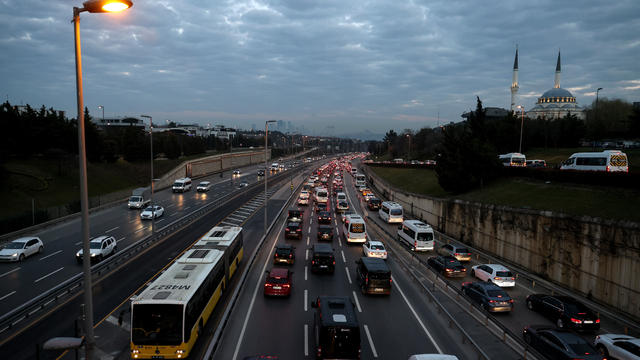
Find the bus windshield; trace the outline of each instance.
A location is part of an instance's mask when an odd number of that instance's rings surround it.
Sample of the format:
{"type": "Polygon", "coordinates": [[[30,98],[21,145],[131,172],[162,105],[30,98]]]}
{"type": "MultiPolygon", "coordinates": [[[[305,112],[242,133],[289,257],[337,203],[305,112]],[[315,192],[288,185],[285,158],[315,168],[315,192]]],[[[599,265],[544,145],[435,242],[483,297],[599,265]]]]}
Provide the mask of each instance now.
{"type": "Polygon", "coordinates": [[[176,304],[134,304],[133,308],[132,329],[132,343],[138,345],[180,345],[182,342],[182,312],[183,306],[176,304]]]}
{"type": "Polygon", "coordinates": [[[391,209],[390,212],[391,215],[397,216],[401,216],[403,213],[402,209],[391,209]]]}

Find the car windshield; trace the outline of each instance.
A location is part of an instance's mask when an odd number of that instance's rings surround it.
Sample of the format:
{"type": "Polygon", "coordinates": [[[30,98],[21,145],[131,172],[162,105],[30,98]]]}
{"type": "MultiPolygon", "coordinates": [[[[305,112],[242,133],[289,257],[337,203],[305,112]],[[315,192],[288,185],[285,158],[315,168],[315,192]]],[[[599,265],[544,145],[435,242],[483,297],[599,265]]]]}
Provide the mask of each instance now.
{"type": "Polygon", "coordinates": [[[24,242],[11,242],[4,247],[4,249],[23,249],[26,243],[24,242]]]}
{"type": "Polygon", "coordinates": [[[501,277],[511,277],[513,276],[511,272],[509,271],[497,271],[496,274],[496,276],[501,277]]]}
{"type": "Polygon", "coordinates": [[[281,255],[289,255],[291,253],[291,249],[289,248],[277,248],[275,252],[281,255]]]}
{"type": "Polygon", "coordinates": [[[399,216],[403,214],[402,209],[391,209],[390,212],[391,215],[399,216]]]}
{"type": "Polygon", "coordinates": [[[370,249],[375,250],[385,250],[383,245],[379,245],[373,244],[371,246],[370,244],[370,249]]]}
{"type": "Polygon", "coordinates": [[[100,242],[90,242],[90,249],[101,249],[102,247],[102,243],[100,242]]]}
{"type": "Polygon", "coordinates": [[[172,304],[135,304],[132,311],[131,340],[133,344],[140,345],[179,345],[182,341],[182,320],[183,306],[172,304]]]}
{"type": "Polygon", "coordinates": [[[429,232],[421,232],[417,234],[417,240],[420,241],[430,241],[434,240],[434,234],[429,232]]]}
{"type": "Polygon", "coordinates": [[[154,210],[154,208],[150,206],[150,207],[145,208],[144,211],[150,212],[154,210]]]}
{"type": "Polygon", "coordinates": [[[283,284],[287,283],[287,279],[283,277],[275,277],[269,276],[268,280],[267,281],[272,284],[283,284]]]}
{"type": "Polygon", "coordinates": [[[576,338],[577,339],[565,340],[568,346],[575,354],[580,355],[594,354],[596,351],[591,345],[587,343],[580,339],[576,338]]]}
{"type": "Polygon", "coordinates": [[[469,253],[469,250],[466,248],[457,248],[456,251],[456,253],[469,253]]]}
{"type": "Polygon", "coordinates": [[[506,300],[508,299],[508,295],[503,291],[498,289],[491,289],[486,291],[489,297],[494,298],[503,298],[506,300]]]}
{"type": "Polygon", "coordinates": [[[139,196],[131,196],[129,200],[129,201],[133,202],[137,202],[141,200],[141,197],[139,196]]]}

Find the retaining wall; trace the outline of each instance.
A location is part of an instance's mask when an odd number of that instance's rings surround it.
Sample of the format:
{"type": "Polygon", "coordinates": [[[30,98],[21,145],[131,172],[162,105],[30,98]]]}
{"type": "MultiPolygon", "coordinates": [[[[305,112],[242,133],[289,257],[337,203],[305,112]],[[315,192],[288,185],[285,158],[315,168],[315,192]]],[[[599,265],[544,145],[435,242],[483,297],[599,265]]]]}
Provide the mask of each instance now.
{"type": "Polygon", "coordinates": [[[365,165],[363,170],[373,186],[387,198],[400,203],[408,213],[429,223],[440,231],[469,245],[493,254],[543,277],[629,314],[637,321],[640,317],[640,223],[587,217],[578,217],[546,211],[529,210],[446,199],[433,198],[407,192],[394,188],[380,178],[365,165]]]}

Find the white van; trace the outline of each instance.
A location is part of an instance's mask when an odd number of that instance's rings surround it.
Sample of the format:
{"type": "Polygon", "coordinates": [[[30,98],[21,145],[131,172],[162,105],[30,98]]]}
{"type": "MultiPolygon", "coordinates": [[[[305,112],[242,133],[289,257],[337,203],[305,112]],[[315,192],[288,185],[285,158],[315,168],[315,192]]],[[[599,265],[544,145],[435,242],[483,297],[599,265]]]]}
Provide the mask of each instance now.
{"type": "Polygon", "coordinates": [[[339,192],[337,193],[336,194],[336,204],[341,202],[342,201],[347,201],[347,197],[345,193],[343,192],[339,192]]]}
{"type": "Polygon", "coordinates": [[[356,214],[352,214],[346,216],[344,223],[344,227],[343,236],[347,244],[352,243],[362,243],[366,242],[366,225],[364,219],[360,215],[356,214]]]}
{"type": "Polygon", "coordinates": [[[367,186],[366,185],[366,178],[364,174],[357,173],[353,176],[355,177],[355,181],[354,183],[355,187],[367,186]]]}
{"type": "Polygon", "coordinates": [[[403,223],[403,209],[401,205],[395,202],[383,202],[379,210],[379,217],[388,223],[403,223]]]}
{"type": "Polygon", "coordinates": [[[320,187],[319,187],[315,189],[315,201],[318,203],[327,203],[328,201],[328,193],[327,189],[320,187]]]}
{"type": "Polygon", "coordinates": [[[503,166],[508,167],[526,167],[526,157],[524,154],[518,153],[510,153],[506,154],[503,154],[499,155],[499,159],[503,166]]]}
{"type": "Polygon", "coordinates": [[[575,153],[571,155],[571,157],[563,162],[560,169],[565,170],[593,171],[616,172],[628,172],[628,160],[626,154],[618,150],[607,150],[600,152],[591,152],[575,153]]]}
{"type": "Polygon", "coordinates": [[[397,232],[399,241],[408,245],[412,251],[430,251],[434,250],[434,239],[435,237],[434,232],[431,226],[418,220],[405,220],[402,225],[402,226],[397,232]]]}
{"type": "Polygon", "coordinates": [[[172,191],[175,193],[176,192],[183,192],[188,191],[191,189],[192,183],[191,179],[187,177],[184,178],[176,179],[172,187],[172,191]]]}

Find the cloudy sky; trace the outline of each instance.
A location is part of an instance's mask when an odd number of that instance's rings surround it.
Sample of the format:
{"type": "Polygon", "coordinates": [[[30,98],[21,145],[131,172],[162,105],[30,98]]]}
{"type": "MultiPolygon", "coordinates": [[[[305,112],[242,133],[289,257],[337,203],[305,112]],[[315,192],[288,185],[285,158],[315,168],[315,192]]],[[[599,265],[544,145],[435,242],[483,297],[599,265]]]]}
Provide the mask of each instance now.
{"type": "MultiPolygon", "coordinates": [[[[168,120],[185,123],[218,124],[250,128],[253,123],[262,128],[265,119],[284,119],[312,134],[353,134],[366,129],[374,133],[436,125],[439,113],[440,122],[461,121],[460,113],[475,107],[476,94],[488,106],[508,107],[515,45],[520,48],[520,100],[527,109],[534,105],[536,97],[552,87],[558,49],[562,50],[562,87],[572,91],[581,105],[592,104],[597,86],[602,88],[600,96],[640,102],[640,4],[639,0],[597,1],[554,1],[354,0],[251,0],[233,1],[176,0],[170,1],[134,0],[134,7],[120,14],[81,14],[81,26],[85,104],[93,115],[102,116],[98,106],[103,104],[106,117],[151,114],[156,122],[168,120]]],[[[44,0],[0,0],[0,95],[14,104],[44,105],[68,112],[69,117],[75,117],[75,80],[72,6],[80,6],[82,1],[44,0]]]]}

